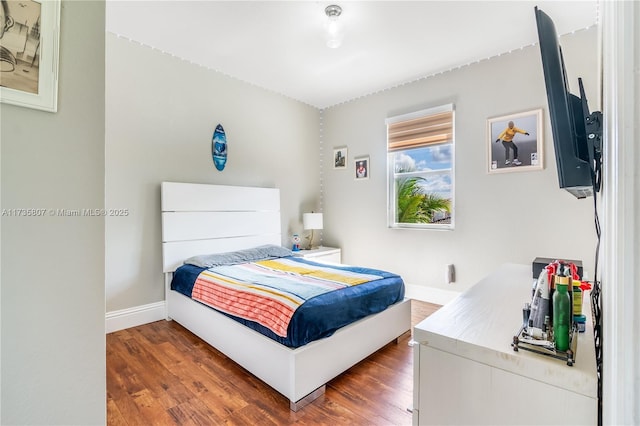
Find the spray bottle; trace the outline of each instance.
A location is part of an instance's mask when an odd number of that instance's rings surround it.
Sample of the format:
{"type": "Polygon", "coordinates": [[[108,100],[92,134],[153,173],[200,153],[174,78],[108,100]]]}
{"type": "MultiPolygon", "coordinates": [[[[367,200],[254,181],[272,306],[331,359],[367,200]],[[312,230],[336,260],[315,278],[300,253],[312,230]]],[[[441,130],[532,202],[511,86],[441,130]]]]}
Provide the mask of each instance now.
{"type": "Polygon", "coordinates": [[[549,317],[550,305],[550,281],[555,272],[555,269],[553,265],[547,265],[541,272],[537,281],[532,299],[528,333],[531,336],[538,339],[543,338],[545,325],[545,317],[549,317]]]}

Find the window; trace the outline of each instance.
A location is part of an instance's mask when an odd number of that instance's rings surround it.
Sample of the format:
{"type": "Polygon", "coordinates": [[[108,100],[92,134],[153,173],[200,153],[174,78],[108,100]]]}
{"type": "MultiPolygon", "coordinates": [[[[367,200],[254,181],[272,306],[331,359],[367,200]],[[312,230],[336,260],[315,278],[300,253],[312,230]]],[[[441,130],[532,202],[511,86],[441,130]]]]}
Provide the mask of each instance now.
{"type": "Polygon", "coordinates": [[[388,216],[389,228],[428,228],[453,229],[454,195],[453,169],[454,159],[454,115],[453,104],[429,109],[387,119],[388,164],[388,216]]]}

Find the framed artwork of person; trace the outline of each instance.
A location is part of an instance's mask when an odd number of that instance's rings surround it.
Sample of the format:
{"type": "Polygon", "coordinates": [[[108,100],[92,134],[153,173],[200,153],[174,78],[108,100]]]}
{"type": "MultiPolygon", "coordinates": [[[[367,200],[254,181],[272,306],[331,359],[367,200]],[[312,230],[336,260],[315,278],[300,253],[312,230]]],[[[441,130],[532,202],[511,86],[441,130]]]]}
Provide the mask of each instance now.
{"type": "Polygon", "coordinates": [[[57,112],[58,74],[60,21],[60,0],[37,1],[31,0],[0,0],[0,102],[52,112],[57,112]]]}
{"type": "Polygon", "coordinates": [[[370,171],[370,167],[369,169],[370,163],[368,155],[362,157],[358,157],[354,158],[355,176],[355,180],[364,180],[369,179],[370,171]]]}
{"type": "Polygon", "coordinates": [[[543,153],[542,108],[530,111],[490,118],[487,122],[487,167],[489,173],[497,173],[539,170],[543,170],[543,153]]]}
{"type": "Polygon", "coordinates": [[[340,147],[338,148],[334,148],[333,165],[333,169],[347,169],[347,158],[348,152],[347,147],[340,147]]]}

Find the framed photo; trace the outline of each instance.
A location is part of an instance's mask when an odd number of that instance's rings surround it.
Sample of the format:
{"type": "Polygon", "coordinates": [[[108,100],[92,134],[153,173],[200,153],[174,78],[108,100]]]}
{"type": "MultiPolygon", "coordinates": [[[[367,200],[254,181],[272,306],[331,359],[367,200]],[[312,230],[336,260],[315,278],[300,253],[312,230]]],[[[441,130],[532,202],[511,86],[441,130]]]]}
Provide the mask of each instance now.
{"type": "Polygon", "coordinates": [[[368,156],[354,158],[355,174],[355,180],[364,180],[369,179],[370,170],[369,168],[370,164],[368,156]]]}
{"type": "Polygon", "coordinates": [[[347,169],[347,163],[348,159],[347,158],[348,152],[347,147],[341,147],[337,148],[334,148],[333,165],[334,163],[333,169],[347,169]]]}
{"type": "Polygon", "coordinates": [[[542,108],[530,111],[497,117],[488,119],[487,126],[487,164],[489,173],[541,170],[543,169],[543,147],[542,122],[542,108]]]}
{"type": "Polygon", "coordinates": [[[57,111],[60,4],[60,0],[0,0],[0,102],[52,112],[57,111]]]}

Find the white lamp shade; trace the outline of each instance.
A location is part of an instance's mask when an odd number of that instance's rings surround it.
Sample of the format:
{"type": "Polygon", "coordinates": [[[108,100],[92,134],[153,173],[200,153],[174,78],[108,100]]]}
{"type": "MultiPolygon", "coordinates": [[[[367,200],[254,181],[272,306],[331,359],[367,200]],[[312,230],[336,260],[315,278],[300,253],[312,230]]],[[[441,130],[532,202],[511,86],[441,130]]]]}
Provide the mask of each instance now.
{"type": "Polygon", "coordinates": [[[323,229],[323,213],[303,213],[303,225],[304,229],[323,229]]]}

